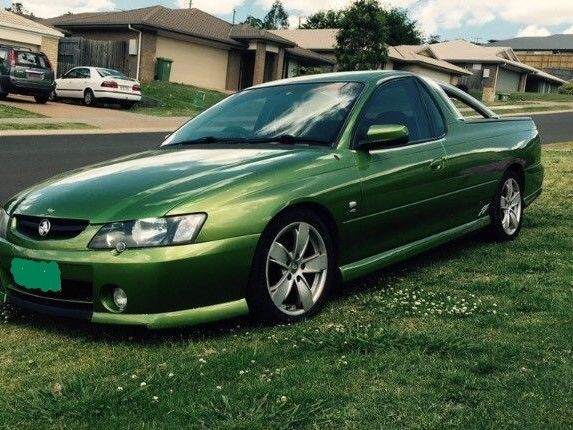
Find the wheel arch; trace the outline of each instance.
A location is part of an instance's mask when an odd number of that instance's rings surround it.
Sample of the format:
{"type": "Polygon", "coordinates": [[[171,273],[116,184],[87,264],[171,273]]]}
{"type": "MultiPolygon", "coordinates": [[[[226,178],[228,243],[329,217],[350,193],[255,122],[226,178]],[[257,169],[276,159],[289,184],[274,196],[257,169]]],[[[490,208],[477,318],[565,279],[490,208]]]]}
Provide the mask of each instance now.
{"type": "Polygon", "coordinates": [[[271,224],[278,217],[288,212],[302,209],[311,211],[319,217],[323,221],[329,232],[334,246],[335,258],[336,263],[338,264],[340,241],[339,229],[334,216],[328,208],[320,203],[308,201],[301,201],[297,202],[293,202],[284,207],[271,218],[267,224],[267,226],[271,224]]]}
{"type": "Polygon", "coordinates": [[[522,164],[517,162],[512,162],[506,169],[506,173],[509,172],[514,172],[518,175],[520,182],[521,187],[525,190],[525,170],[522,164]]]}

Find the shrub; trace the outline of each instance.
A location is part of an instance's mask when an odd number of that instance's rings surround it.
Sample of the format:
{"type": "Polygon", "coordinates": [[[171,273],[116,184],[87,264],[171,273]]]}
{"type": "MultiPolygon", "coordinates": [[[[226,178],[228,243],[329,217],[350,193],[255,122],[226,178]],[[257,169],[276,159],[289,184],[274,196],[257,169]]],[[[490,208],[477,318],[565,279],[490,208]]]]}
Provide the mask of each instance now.
{"type": "Polygon", "coordinates": [[[560,94],[564,94],[573,95],[573,82],[570,81],[565,83],[559,88],[559,92],[560,94]]]}

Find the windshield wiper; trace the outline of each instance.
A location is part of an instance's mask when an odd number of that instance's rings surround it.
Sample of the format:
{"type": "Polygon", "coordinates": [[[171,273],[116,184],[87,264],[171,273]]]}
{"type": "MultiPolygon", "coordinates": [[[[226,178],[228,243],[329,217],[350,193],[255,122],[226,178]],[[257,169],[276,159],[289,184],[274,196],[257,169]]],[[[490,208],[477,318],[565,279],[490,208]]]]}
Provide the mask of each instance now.
{"type": "Polygon", "coordinates": [[[179,146],[196,145],[205,144],[226,143],[235,143],[247,141],[247,139],[243,138],[234,137],[226,138],[218,138],[214,136],[206,136],[196,139],[190,140],[186,140],[169,144],[165,146],[179,146]]]}
{"type": "Polygon", "coordinates": [[[281,144],[287,145],[291,145],[301,143],[314,143],[323,145],[327,145],[331,143],[330,141],[320,139],[310,138],[302,136],[297,136],[286,134],[270,137],[265,137],[245,140],[246,142],[251,143],[264,143],[277,142],[281,144]]]}

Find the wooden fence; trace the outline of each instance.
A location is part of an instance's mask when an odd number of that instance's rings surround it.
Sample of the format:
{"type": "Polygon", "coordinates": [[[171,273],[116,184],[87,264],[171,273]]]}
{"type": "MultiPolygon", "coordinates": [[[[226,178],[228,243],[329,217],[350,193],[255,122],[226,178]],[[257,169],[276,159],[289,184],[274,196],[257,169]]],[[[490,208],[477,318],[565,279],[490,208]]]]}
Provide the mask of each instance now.
{"type": "Polygon", "coordinates": [[[109,68],[121,71],[127,74],[129,73],[128,54],[128,41],[116,41],[94,40],[77,37],[67,37],[60,40],[59,44],[58,63],[58,76],[62,75],[74,67],[81,66],[88,66],[109,68]]]}

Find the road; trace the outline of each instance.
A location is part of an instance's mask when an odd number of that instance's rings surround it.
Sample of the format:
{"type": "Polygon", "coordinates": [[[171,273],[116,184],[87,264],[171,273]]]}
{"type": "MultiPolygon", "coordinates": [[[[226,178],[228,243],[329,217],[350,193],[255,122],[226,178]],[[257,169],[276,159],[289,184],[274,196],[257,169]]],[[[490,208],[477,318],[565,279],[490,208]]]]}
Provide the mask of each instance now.
{"type": "MultiPolygon", "coordinates": [[[[5,201],[17,192],[41,180],[65,171],[117,157],[150,149],[158,146],[164,137],[166,133],[147,133],[139,134],[67,136],[15,137],[0,137],[0,203],[5,201]]],[[[566,113],[540,115],[533,117],[539,128],[544,143],[552,143],[564,141],[573,141],[573,113],[566,113]]]]}

